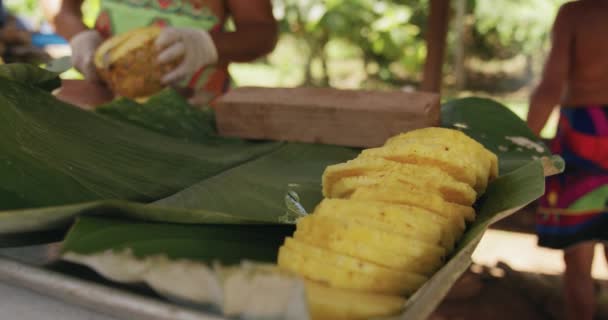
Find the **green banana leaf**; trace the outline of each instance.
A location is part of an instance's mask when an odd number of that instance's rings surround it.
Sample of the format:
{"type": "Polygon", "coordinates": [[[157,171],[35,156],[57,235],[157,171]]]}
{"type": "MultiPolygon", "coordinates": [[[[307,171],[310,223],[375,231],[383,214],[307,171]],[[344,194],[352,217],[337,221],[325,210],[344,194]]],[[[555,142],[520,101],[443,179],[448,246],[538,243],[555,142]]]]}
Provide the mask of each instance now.
{"type": "Polygon", "coordinates": [[[356,156],[356,151],[346,148],[297,144],[286,144],[268,154],[212,177],[163,199],[147,204],[114,200],[109,200],[40,208],[21,209],[0,211],[0,235],[12,235],[22,232],[32,232],[66,227],[71,223],[74,217],[81,214],[96,215],[104,215],[160,222],[193,223],[264,223],[293,222],[298,215],[312,210],[321,199],[320,178],[326,166],[335,163],[343,162],[356,156]]]}
{"type": "MultiPolygon", "coordinates": [[[[354,158],[359,150],[342,147],[287,143],[249,142],[215,136],[212,114],[191,110],[171,92],[164,92],[142,106],[127,99],[102,107],[97,115],[58,101],[44,90],[20,82],[32,80],[32,75],[9,74],[0,78],[0,151],[0,240],[11,238],[12,245],[26,240],[37,231],[49,232],[69,226],[77,215],[82,217],[71,228],[63,247],[63,251],[88,255],[109,250],[131,249],[138,257],[157,254],[208,262],[215,260],[232,264],[243,258],[272,262],[283,237],[291,231],[294,219],[311,211],[321,198],[320,185],[322,172],[327,165],[354,158]]],[[[551,155],[545,146],[536,139],[521,120],[499,103],[485,99],[470,98],[452,101],[442,107],[442,126],[461,129],[499,155],[501,177],[490,185],[486,194],[476,204],[479,217],[469,228],[451,259],[408,303],[403,319],[423,319],[428,315],[470,263],[470,256],[488,226],[540,197],[544,191],[544,175],[564,170],[561,158],[551,155]]]]}
{"type": "MultiPolygon", "coordinates": [[[[169,224],[154,224],[108,218],[81,217],[69,234],[63,247],[64,252],[82,255],[92,255],[110,250],[118,252],[128,249],[138,258],[159,255],[167,255],[172,258],[199,261],[210,263],[218,261],[228,264],[238,264],[240,258],[272,263],[285,236],[294,230],[286,225],[196,225],[192,226],[169,224]],[[250,240],[252,231],[260,231],[267,241],[254,242],[250,240]],[[223,241],[238,240],[238,244],[230,241],[231,247],[223,241]],[[238,228],[248,230],[241,233],[238,228]]],[[[478,216],[475,222],[470,226],[450,259],[417,293],[408,300],[404,313],[392,319],[425,319],[430,315],[460,276],[471,264],[471,256],[489,225],[513,213],[542,195],[544,191],[544,176],[541,161],[531,161],[526,165],[498,178],[489,187],[485,195],[478,203],[478,216]]]]}
{"type": "Polygon", "coordinates": [[[532,133],[524,122],[515,114],[506,109],[503,105],[490,99],[471,97],[449,101],[442,106],[442,126],[461,130],[484,145],[488,149],[497,154],[500,160],[499,169],[501,175],[505,174],[526,165],[531,161],[538,160],[542,162],[547,176],[563,172],[565,164],[561,158],[553,156],[541,140],[532,133]]]}
{"type": "Polygon", "coordinates": [[[184,98],[175,91],[168,89],[150,98],[151,99],[143,104],[124,98],[116,100],[96,108],[97,112],[114,119],[128,123],[175,138],[182,140],[201,143],[208,144],[212,141],[218,141],[225,144],[230,141],[237,143],[243,143],[243,140],[235,139],[220,138],[215,135],[214,114],[210,109],[201,110],[190,107],[184,98]]]}
{"type": "Polygon", "coordinates": [[[15,63],[17,64],[6,64],[0,65],[0,77],[8,79],[49,91],[56,89],[61,86],[60,74],[67,70],[67,66],[64,60],[59,60],[49,65],[46,69],[39,68],[33,65],[29,64],[15,63]]]}
{"type": "Polygon", "coordinates": [[[200,261],[217,261],[223,264],[238,264],[244,259],[249,259],[266,262],[275,262],[278,254],[277,249],[285,237],[291,235],[295,229],[293,225],[235,224],[200,224],[194,225],[129,221],[114,218],[85,216],[78,219],[65,240],[63,246],[65,250],[82,254],[92,254],[109,249],[119,251],[130,249],[136,257],[144,257],[152,255],[163,254],[172,259],[190,259],[200,261]]]}
{"type": "MultiPolygon", "coordinates": [[[[505,132],[535,141],[533,136],[522,122],[501,105],[486,99],[462,99],[444,105],[444,127],[459,127],[491,149],[496,151],[502,143],[512,148],[498,153],[501,162],[506,159],[501,166],[501,176],[490,185],[485,195],[476,203],[478,218],[468,229],[454,253],[445,266],[440,270],[409,300],[404,313],[395,319],[424,319],[429,316],[459,277],[470,266],[472,253],[489,225],[513,213],[541,196],[544,191],[544,167],[540,157],[549,157],[556,168],[564,168],[561,158],[551,155],[543,144],[542,153],[531,149],[522,151],[505,139],[505,132]],[[494,116],[494,125],[487,125],[482,119],[485,111],[494,116]],[[481,120],[469,120],[465,130],[461,124],[470,112],[481,120]],[[471,101],[484,110],[470,108],[471,101]]],[[[333,158],[329,150],[344,152],[344,156],[354,158],[357,151],[327,146],[301,145],[287,145],[278,151],[214,177],[158,202],[170,206],[193,209],[204,207],[238,216],[245,212],[268,221],[287,210],[289,206],[281,201],[285,194],[285,183],[309,180],[313,184],[319,184],[320,170],[315,177],[296,174],[312,159],[300,157],[311,152],[285,152],[290,149],[309,148],[326,148],[321,157],[333,158]],[[233,198],[235,189],[239,191],[237,200],[233,198]],[[280,173],[278,181],[272,172],[280,173]],[[276,200],[267,204],[269,197],[276,200]],[[259,212],[264,212],[268,215],[259,216],[259,212]],[[254,196],[247,195],[253,190],[254,196]],[[282,172],[283,167],[288,171],[282,172]]],[[[107,250],[123,249],[129,245],[100,246],[95,240],[80,239],[79,244],[87,248],[96,248],[92,251],[79,249],[68,243],[63,247],[65,251],[84,255],[107,250]]],[[[139,224],[122,220],[125,227],[123,235],[127,237],[130,232],[143,232],[139,224]]],[[[317,195],[305,196],[312,204],[306,203],[303,207],[309,207],[321,199],[317,188],[317,195]]],[[[180,258],[198,259],[194,256],[199,248],[194,247],[190,258],[184,251],[180,251],[180,258]]],[[[146,255],[136,246],[131,246],[136,255],[146,255]]],[[[171,254],[159,247],[152,254],[171,254]]],[[[276,252],[281,242],[277,241],[272,249],[276,252]]],[[[215,259],[211,257],[200,261],[211,262],[215,259]]],[[[204,238],[203,234],[197,234],[192,241],[199,237],[204,238]]],[[[73,229],[78,230],[78,225],[73,229]]]]}
{"type": "Polygon", "coordinates": [[[0,187],[0,210],[54,206],[110,199],[122,199],[149,202],[172,194],[199,181],[272,151],[281,143],[249,143],[209,144],[184,142],[93,113],[84,111],[59,101],[49,94],[36,88],[0,77],[0,137],[0,175],[3,181],[0,187]]]}

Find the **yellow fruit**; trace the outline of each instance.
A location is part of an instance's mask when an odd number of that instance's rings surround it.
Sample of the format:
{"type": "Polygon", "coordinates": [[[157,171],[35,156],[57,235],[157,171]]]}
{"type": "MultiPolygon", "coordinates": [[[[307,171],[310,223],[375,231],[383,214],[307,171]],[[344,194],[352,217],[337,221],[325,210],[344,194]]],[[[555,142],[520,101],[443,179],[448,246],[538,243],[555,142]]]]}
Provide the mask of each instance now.
{"type": "Polygon", "coordinates": [[[311,281],[305,281],[306,295],[312,320],[360,320],[372,318],[390,316],[399,313],[405,306],[406,300],[399,296],[395,296],[333,288],[311,281]]]}
{"type": "Polygon", "coordinates": [[[498,159],[496,155],[484,147],[484,146],[461,131],[457,130],[438,127],[430,127],[411,131],[391,138],[384,144],[387,145],[397,143],[402,139],[422,139],[435,138],[440,139],[446,142],[452,142],[457,141],[457,142],[465,145],[476,152],[479,158],[484,158],[490,162],[490,172],[489,176],[491,180],[498,176],[498,159]]]}
{"type": "Polygon", "coordinates": [[[335,288],[358,290],[362,291],[371,292],[393,294],[411,294],[421,286],[429,278],[411,273],[409,277],[397,281],[394,279],[386,279],[361,272],[344,269],[330,264],[324,259],[308,256],[287,246],[283,246],[279,249],[278,260],[278,265],[282,268],[295,273],[307,279],[317,281],[328,285],[335,288]]]}
{"type": "Polygon", "coordinates": [[[357,220],[381,230],[407,235],[415,238],[429,241],[431,243],[439,236],[440,242],[447,250],[451,249],[455,237],[447,226],[449,222],[446,218],[424,209],[416,207],[404,205],[395,205],[382,202],[370,201],[335,199],[324,199],[317,207],[314,212],[315,215],[326,216],[342,219],[350,219],[357,220]]]}
{"type": "Polygon", "coordinates": [[[397,143],[384,147],[387,148],[398,148],[405,147],[408,145],[422,145],[429,146],[434,145],[449,151],[453,151],[451,155],[460,157],[464,160],[475,170],[476,178],[476,182],[474,186],[475,190],[479,193],[485,192],[489,179],[491,164],[489,159],[482,154],[482,150],[478,150],[457,142],[449,141],[436,137],[414,138],[402,139],[397,143]]]}
{"type": "Polygon", "coordinates": [[[419,144],[408,144],[401,146],[388,146],[363,150],[359,156],[361,158],[382,158],[398,162],[405,163],[436,167],[446,172],[456,179],[472,186],[476,186],[477,180],[475,165],[470,159],[462,157],[452,149],[445,149],[444,147],[434,144],[429,145],[419,144]]]}
{"type": "Polygon", "coordinates": [[[284,246],[291,249],[307,258],[317,259],[342,270],[358,272],[365,274],[376,279],[380,282],[395,281],[408,281],[408,279],[420,279],[421,275],[409,271],[394,269],[383,266],[329,250],[325,248],[316,246],[300,240],[289,237],[285,239],[284,246]]]}
{"type": "Polygon", "coordinates": [[[402,237],[396,234],[375,230],[355,222],[350,223],[327,217],[313,217],[314,215],[299,219],[294,238],[321,247],[340,253],[372,262],[381,265],[402,270],[423,274],[429,274],[435,271],[442,264],[445,253],[444,248],[427,244],[419,241],[402,237]]]}
{"type": "Polygon", "coordinates": [[[458,204],[447,202],[435,194],[429,194],[412,186],[406,189],[395,190],[384,186],[378,186],[374,187],[361,187],[354,192],[349,199],[358,200],[366,200],[388,202],[388,203],[409,205],[423,208],[434,212],[438,214],[455,216],[464,218],[468,221],[473,221],[475,218],[475,212],[472,207],[464,206],[458,204]]]}
{"type": "Polygon", "coordinates": [[[116,95],[135,99],[150,96],[159,91],[164,87],[161,83],[162,76],[176,66],[179,60],[166,64],[156,63],[158,52],[154,44],[157,37],[161,33],[161,28],[153,26],[137,29],[117,35],[105,41],[96,51],[94,61],[100,77],[116,95]]]}
{"type": "Polygon", "coordinates": [[[401,163],[380,158],[366,157],[368,158],[358,158],[345,163],[328,166],[325,171],[323,177],[323,192],[325,197],[333,197],[340,198],[351,192],[351,189],[357,186],[357,183],[371,183],[382,177],[388,176],[391,181],[415,184],[438,193],[447,201],[459,203],[465,205],[470,205],[476,200],[477,194],[470,186],[455,179],[447,173],[436,167],[413,164],[401,163]],[[353,180],[361,176],[368,178],[363,178],[359,181],[353,180]]]}

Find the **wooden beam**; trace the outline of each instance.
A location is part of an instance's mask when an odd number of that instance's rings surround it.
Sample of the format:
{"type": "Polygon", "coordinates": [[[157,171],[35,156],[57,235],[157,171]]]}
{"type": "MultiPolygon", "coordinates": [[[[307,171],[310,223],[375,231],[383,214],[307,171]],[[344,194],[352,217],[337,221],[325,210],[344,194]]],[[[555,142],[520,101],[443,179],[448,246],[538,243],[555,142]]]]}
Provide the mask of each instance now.
{"type": "Polygon", "coordinates": [[[449,18],[450,0],[430,0],[430,9],[426,37],[427,55],[424,67],[423,80],[421,86],[421,91],[426,91],[439,93],[441,88],[442,76],[442,70],[445,52],[447,33],[449,18]]]}
{"type": "Polygon", "coordinates": [[[241,138],[328,144],[355,147],[377,147],[383,145],[390,137],[410,130],[439,125],[440,117],[440,100],[438,94],[417,92],[352,90],[341,90],[329,88],[267,88],[241,87],[230,91],[218,100],[215,110],[218,131],[221,135],[241,138]]]}

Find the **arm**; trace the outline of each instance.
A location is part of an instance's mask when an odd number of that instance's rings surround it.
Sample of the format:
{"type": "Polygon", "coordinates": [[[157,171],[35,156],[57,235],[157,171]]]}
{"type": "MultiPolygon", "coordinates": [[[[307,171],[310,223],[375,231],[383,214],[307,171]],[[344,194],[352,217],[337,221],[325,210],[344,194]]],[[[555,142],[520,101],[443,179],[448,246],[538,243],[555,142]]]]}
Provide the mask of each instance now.
{"type": "Polygon", "coordinates": [[[81,7],[84,0],[43,0],[42,3],[43,8],[46,19],[53,25],[57,33],[68,40],[78,33],[87,29],[88,29],[83,22],[81,7]]]}
{"type": "Polygon", "coordinates": [[[211,36],[217,49],[218,55],[221,62],[245,62],[253,60],[266,54],[273,50],[277,42],[278,28],[272,13],[272,6],[270,0],[228,0],[228,10],[232,17],[236,26],[236,31],[227,33],[212,33],[211,36]]]}
{"type": "Polygon", "coordinates": [[[570,66],[570,56],[574,35],[572,31],[573,26],[573,22],[570,17],[571,13],[568,6],[563,6],[558,13],[552,31],[552,46],[543,71],[541,80],[539,84],[532,94],[530,101],[530,107],[527,119],[528,126],[535,134],[539,135],[555,106],[559,104],[567,83],[570,66]]]}

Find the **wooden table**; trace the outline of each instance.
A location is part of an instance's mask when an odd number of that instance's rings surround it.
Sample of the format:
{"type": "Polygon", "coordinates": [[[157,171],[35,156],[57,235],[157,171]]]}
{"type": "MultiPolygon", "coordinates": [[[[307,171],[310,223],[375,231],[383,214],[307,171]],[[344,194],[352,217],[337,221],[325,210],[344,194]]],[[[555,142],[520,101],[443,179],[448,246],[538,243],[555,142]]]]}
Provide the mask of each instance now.
{"type": "Polygon", "coordinates": [[[91,110],[96,106],[105,103],[110,102],[114,97],[111,91],[103,85],[97,82],[82,80],[63,80],[61,88],[54,92],[57,98],[61,100],[75,105],[87,110],[91,110]]]}

